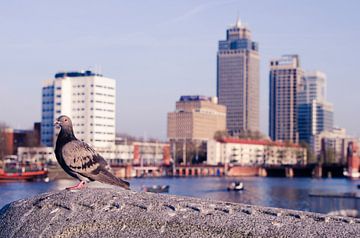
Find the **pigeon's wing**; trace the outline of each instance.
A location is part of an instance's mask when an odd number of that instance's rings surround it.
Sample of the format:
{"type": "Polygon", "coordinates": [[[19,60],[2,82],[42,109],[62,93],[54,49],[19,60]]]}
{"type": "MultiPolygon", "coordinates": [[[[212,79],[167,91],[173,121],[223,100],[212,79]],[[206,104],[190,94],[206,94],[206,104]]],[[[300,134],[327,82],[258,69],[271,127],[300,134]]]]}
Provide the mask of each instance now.
{"type": "Polygon", "coordinates": [[[75,172],[80,173],[90,173],[96,169],[100,166],[107,166],[106,161],[93,149],[85,143],[77,140],[75,140],[66,144],[62,149],[62,153],[64,161],[69,168],[75,172]]]}
{"type": "Polygon", "coordinates": [[[101,182],[120,186],[128,189],[129,183],[120,179],[116,177],[110,172],[110,168],[104,158],[95,151],[95,150],[85,143],[77,140],[75,140],[68,143],[62,148],[62,152],[64,161],[69,168],[73,171],[91,180],[95,180],[101,182]]]}

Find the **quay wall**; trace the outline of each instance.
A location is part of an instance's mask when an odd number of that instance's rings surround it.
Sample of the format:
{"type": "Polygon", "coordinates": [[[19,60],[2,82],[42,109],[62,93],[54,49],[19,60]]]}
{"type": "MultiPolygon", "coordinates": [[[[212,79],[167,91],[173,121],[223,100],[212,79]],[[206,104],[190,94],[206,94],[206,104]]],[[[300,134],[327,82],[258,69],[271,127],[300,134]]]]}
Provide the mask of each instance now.
{"type": "Polygon", "coordinates": [[[272,208],[208,200],[195,198],[127,191],[114,188],[86,188],[75,192],[65,190],[41,194],[34,197],[17,201],[4,206],[0,211],[0,237],[144,237],[148,238],[157,237],[296,237],[357,237],[360,233],[360,219],[334,216],[276,208],[272,208]]]}

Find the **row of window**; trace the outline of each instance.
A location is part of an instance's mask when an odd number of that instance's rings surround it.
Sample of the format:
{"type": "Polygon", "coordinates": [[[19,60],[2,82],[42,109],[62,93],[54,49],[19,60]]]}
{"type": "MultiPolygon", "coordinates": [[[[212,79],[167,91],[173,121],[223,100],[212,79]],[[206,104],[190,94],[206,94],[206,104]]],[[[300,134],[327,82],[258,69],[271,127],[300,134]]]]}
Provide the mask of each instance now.
{"type": "Polygon", "coordinates": [[[102,88],[104,88],[107,89],[105,88],[113,90],[115,89],[112,87],[99,85],[95,85],[95,87],[102,88]]]}
{"type": "Polygon", "coordinates": [[[95,93],[95,95],[101,96],[114,97],[114,95],[110,94],[100,93],[96,92],[98,93],[95,93]]]}
{"type": "Polygon", "coordinates": [[[51,98],[55,95],[52,93],[43,93],[42,95],[43,99],[45,97],[51,97],[51,98]]]}
{"type": "MultiPolygon", "coordinates": [[[[108,109],[95,108],[96,111],[100,111],[109,112],[114,112],[114,110],[108,109]]],[[[92,107],[91,110],[93,110],[92,107]]]]}
{"type": "Polygon", "coordinates": [[[98,100],[94,102],[98,103],[102,103],[105,104],[114,105],[114,103],[113,102],[101,101],[98,100]]]}

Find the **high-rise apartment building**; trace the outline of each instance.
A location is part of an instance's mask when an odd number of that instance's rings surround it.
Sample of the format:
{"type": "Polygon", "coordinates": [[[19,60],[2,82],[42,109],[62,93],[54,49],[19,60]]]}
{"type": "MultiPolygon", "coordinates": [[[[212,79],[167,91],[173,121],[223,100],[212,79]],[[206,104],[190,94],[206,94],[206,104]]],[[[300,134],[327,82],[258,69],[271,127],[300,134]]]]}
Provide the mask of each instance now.
{"type": "Polygon", "coordinates": [[[301,88],[298,95],[298,120],[299,140],[306,142],[309,144],[311,143],[311,138],[315,135],[320,133],[324,131],[333,131],[333,108],[332,104],[326,101],[326,75],[318,70],[314,72],[307,72],[305,73],[301,83],[301,88]]]}
{"type": "Polygon", "coordinates": [[[269,134],[272,140],[276,140],[289,141],[297,144],[299,140],[298,124],[297,101],[303,74],[303,70],[301,69],[298,55],[285,55],[280,58],[271,60],[270,65],[270,73],[269,77],[270,81],[269,122],[269,134]]]}
{"type": "Polygon", "coordinates": [[[250,30],[238,20],[235,25],[227,30],[226,40],[219,41],[217,57],[217,95],[219,102],[227,107],[227,129],[231,134],[235,134],[241,131],[248,130],[256,131],[259,130],[259,62],[258,43],[253,41],[250,30]]]}
{"type": "Polygon", "coordinates": [[[55,79],[49,80],[44,83],[42,101],[42,110],[41,143],[47,146],[53,146],[56,138],[56,132],[53,126],[54,119],[62,115],[67,115],[72,119],[75,135],[78,139],[86,142],[95,147],[109,147],[114,145],[115,137],[115,105],[116,99],[115,80],[111,79],[90,71],[82,72],[63,72],[55,74],[55,79]]]}
{"type": "Polygon", "coordinates": [[[176,111],[168,113],[168,138],[174,140],[188,140],[186,139],[205,140],[212,139],[216,131],[222,131],[226,130],[226,107],[217,103],[217,99],[213,97],[213,98],[201,96],[181,96],[180,100],[176,104],[176,111]]]}

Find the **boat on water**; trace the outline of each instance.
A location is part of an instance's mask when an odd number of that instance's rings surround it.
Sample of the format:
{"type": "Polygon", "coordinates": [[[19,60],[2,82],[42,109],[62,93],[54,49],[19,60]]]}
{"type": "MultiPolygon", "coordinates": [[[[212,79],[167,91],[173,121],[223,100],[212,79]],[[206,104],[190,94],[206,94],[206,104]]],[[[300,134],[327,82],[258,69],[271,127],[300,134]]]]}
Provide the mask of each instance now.
{"type": "Polygon", "coordinates": [[[161,193],[168,193],[169,191],[170,186],[168,185],[154,185],[152,186],[144,186],[143,189],[144,192],[161,193]]]}
{"type": "Polygon", "coordinates": [[[47,177],[48,172],[44,165],[45,164],[37,163],[33,163],[29,161],[23,161],[23,162],[12,160],[6,160],[0,168],[0,180],[1,182],[6,181],[18,181],[20,180],[31,181],[39,179],[43,179],[47,177]]]}
{"type": "Polygon", "coordinates": [[[237,191],[244,190],[244,184],[242,182],[238,181],[234,181],[230,183],[227,188],[228,191],[237,191]]]}
{"type": "Polygon", "coordinates": [[[344,171],[343,174],[344,176],[349,178],[352,179],[356,179],[360,178],[360,172],[356,171],[349,171],[351,172],[347,171],[344,171]]]}

